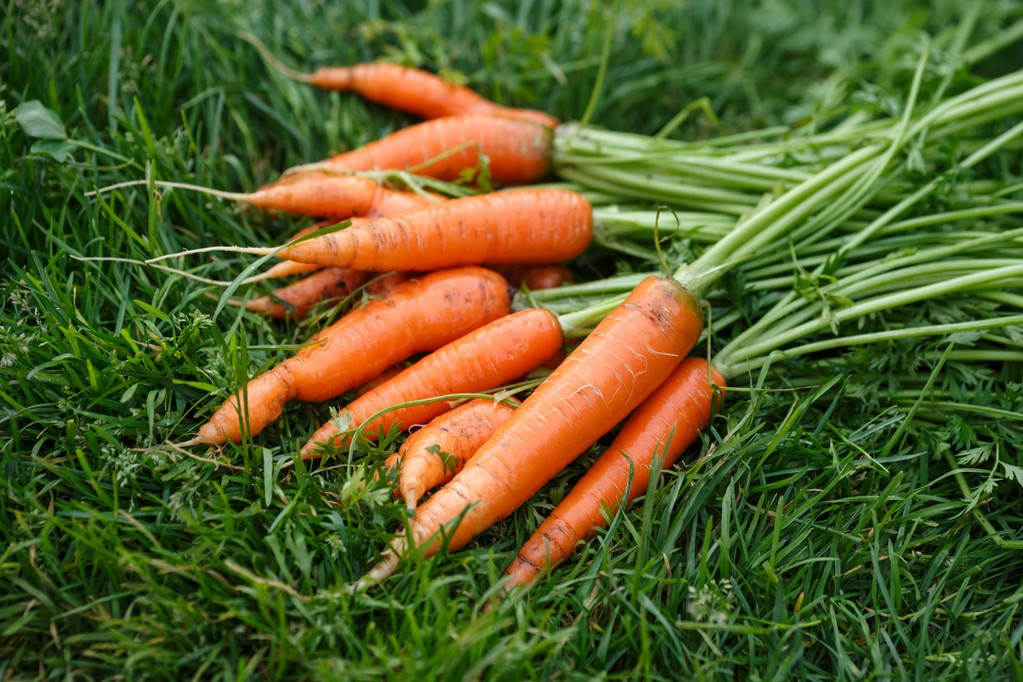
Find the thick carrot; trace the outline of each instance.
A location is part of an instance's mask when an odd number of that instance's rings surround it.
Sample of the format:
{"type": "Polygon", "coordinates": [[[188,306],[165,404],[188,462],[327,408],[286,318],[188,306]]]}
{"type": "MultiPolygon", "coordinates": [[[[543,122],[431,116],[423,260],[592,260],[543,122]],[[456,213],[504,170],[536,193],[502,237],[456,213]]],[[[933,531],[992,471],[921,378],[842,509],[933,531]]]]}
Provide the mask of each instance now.
{"type": "Polygon", "coordinates": [[[455,199],[407,215],[355,221],[347,228],[292,244],[279,250],[239,248],[234,250],[263,255],[272,253],[289,260],[365,270],[428,270],[472,264],[538,264],[575,258],[585,250],[592,236],[593,216],[590,202],[580,194],[566,190],[548,189],[525,189],[455,199]]]}
{"type": "Polygon", "coordinates": [[[389,577],[409,548],[406,538],[410,537],[418,549],[428,555],[437,551],[443,532],[451,549],[458,549],[501,518],[506,517],[655,390],[695,344],[702,328],[702,314],[696,299],[671,278],[650,277],[642,281],[619,306],[614,309],[476,453],[460,473],[419,507],[409,526],[409,533],[393,540],[386,556],[359,582],[362,587],[389,577]]]}
{"type": "MultiPolygon", "coordinates": [[[[378,412],[401,404],[452,394],[482,391],[495,388],[519,378],[557,353],[563,344],[561,328],[555,315],[544,309],[528,309],[497,319],[439,348],[393,378],[353,401],[341,413],[350,430],[359,426],[364,436],[371,438],[397,424],[407,427],[426,423],[452,408],[447,401],[432,401],[401,407],[371,419],[378,412]]],[[[319,428],[300,451],[304,458],[317,457],[325,444],[333,443],[335,447],[344,447],[349,441],[349,435],[340,431],[334,419],[319,428]]]]}
{"type": "Polygon", "coordinates": [[[412,433],[402,445],[397,454],[400,463],[399,488],[407,506],[411,509],[415,508],[418,500],[429,490],[448,481],[463,468],[465,463],[515,411],[514,407],[494,400],[476,399],[468,402],[436,418],[422,428],[412,433]]]}
{"type": "Polygon", "coordinates": [[[224,246],[206,247],[152,258],[148,263],[189,254],[219,251],[278,257],[300,262],[365,270],[386,271],[432,270],[463,265],[505,265],[540,264],[573,258],[584,252],[593,234],[593,212],[589,201],[581,194],[567,190],[536,188],[494,193],[453,199],[440,205],[400,216],[371,219],[353,219],[347,228],[273,248],[224,246]]]}
{"type": "Polygon", "coordinates": [[[531,121],[480,115],[468,115],[441,118],[409,126],[354,150],[336,155],[323,162],[297,167],[291,172],[319,168],[336,169],[343,172],[353,172],[386,169],[412,169],[416,174],[446,180],[458,180],[466,171],[479,167],[485,156],[491,180],[501,184],[514,185],[534,183],[549,175],[553,133],[551,128],[531,121]]]}
{"type": "Polygon", "coordinates": [[[698,436],[699,432],[707,425],[716,406],[714,385],[724,387],[725,378],[703,359],[686,359],[673,373],[628,419],[615,439],[523,546],[505,573],[505,588],[531,583],[546,570],[567,558],[579,542],[591,536],[620,508],[646,492],[655,456],[663,468],[669,467],[698,436]]]}
{"type": "Polygon", "coordinates": [[[356,93],[370,101],[425,118],[436,118],[460,114],[477,113],[531,118],[552,126],[557,124],[557,119],[540,111],[505,107],[483,97],[469,88],[455,84],[439,76],[422,70],[384,62],[371,62],[345,66],[320,67],[311,73],[303,73],[287,67],[255,36],[245,33],[239,36],[253,44],[273,67],[288,77],[322,89],[356,93]]]}
{"type": "Polygon", "coordinates": [[[318,302],[341,298],[348,295],[363,283],[367,277],[366,273],[345,268],[327,267],[289,285],[274,290],[271,295],[259,297],[246,302],[245,306],[247,310],[279,319],[291,318],[302,319],[310,308],[318,302]]]}
{"type": "Polygon", "coordinates": [[[347,314],[322,333],[315,342],[270,370],[252,379],[245,388],[230,397],[188,443],[216,445],[241,440],[245,431],[255,435],[278,416],[289,400],[318,401],[329,399],[364,383],[388,367],[416,353],[436,349],[492,321],[508,314],[510,302],[507,284],[497,273],[481,268],[469,267],[436,272],[397,285],[389,294],[347,314]]]}

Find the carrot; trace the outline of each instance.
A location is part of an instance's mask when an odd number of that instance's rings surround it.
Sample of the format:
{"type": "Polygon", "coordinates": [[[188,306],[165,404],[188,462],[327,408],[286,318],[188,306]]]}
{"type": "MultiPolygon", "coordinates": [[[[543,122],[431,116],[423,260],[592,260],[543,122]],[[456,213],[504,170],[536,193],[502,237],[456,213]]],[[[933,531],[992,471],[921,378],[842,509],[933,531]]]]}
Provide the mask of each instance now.
{"type": "Polygon", "coordinates": [[[571,259],[581,254],[589,244],[593,229],[592,209],[586,198],[575,192],[553,189],[525,189],[456,199],[403,216],[353,221],[351,227],[276,249],[234,249],[239,251],[261,255],[273,253],[284,259],[365,270],[427,270],[471,264],[532,264],[571,259]]]}
{"type": "Polygon", "coordinates": [[[493,400],[477,399],[468,402],[436,418],[422,428],[412,433],[396,454],[400,463],[399,488],[408,508],[414,509],[419,499],[429,490],[448,481],[463,468],[465,463],[516,410],[510,405],[493,400]]]}
{"type": "MultiPolygon", "coordinates": [[[[296,261],[283,261],[276,264],[261,274],[247,279],[247,284],[268,279],[315,272],[324,266],[313,263],[300,263],[296,261]]],[[[384,295],[396,284],[409,278],[409,272],[395,272],[383,277],[377,277],[368,281],[366,288],[367,292],[373,295],[384,295]]],[[[371,209],[370,216],[381,217],[411,212],[401,201],[381,203],[371,209]]],[[[296,233],[296,239],[331,225],[331,221],[325,220],[314,224],[296,233]]],[[[313,280],[318,283],[300,284],[308,289],[315,289],[319,284],[319,280],[313,280]]],[[[306,301],[309,307],[320,299],[306,301]]],[[[265,304],[256,304],[259,309],[265,308],[265,304]]],[[[273,293],[280,299],[279,289],[273,293]]],[[[324,291],[325,297],[332,292],[324,291]]]]}
{"type": "MultiPolygon", "coordinates": [[[[268,279],[282,278],[295,275],[314,272],[322,268],[320,265],[293,261],[281,261],[260,274],[248,278],[242,283],[249,284],[268,279]]],[[[336,223],[332,220],[321,220],[300,230],[294,235],[293,239],[297,239],[336,223]]]]}
{"type": "Polygon", "coordinates": [[[553,134],[552,129],[532,121],[477,115],[466,115],[441,118],[409,126],[354,150],[333,156],[325,161],[294,168],[289,171],[333,169],[347,173],[383,169],[409,169],[420,175],[446,180],[458,180],[467,170],[480,167],[485,156],[490,177],[494,182],[510,185],[528,184],[539,181],[549,173],[553,134]]]}
{"type": "Polygon", "coordinates": [[[505,573],[507,588],[530,583],[551,567],[568,558],[579,542],[591,536],[620,508],[646,492],[653,462],[657,457],[661,467],[668,468],[695,439],[707,424],[716,406],[714,386],[725,386],[725,378],[703,359],[686,359],[672,374],[628,419],[615,439],[523,546],[505,573]]]}
{"type": "Polygon", "coordinates": [[[482,268],[470,267],[436,272],[397,285],[389,294],[347,314],[322,333],[315,342],[266,372],[252,379],[245,388],[231,396],[200,429],[196,437],[184,444],[218,445],[230,441],[240,441],[246,431],[255,435],[278,416],[289,400],[318,401],[329,399],[362,384],[388,367],[414,354],[438,348],[489,322],[508,314],[510,302],[507,284],[498,274],[482,268]]]}
{"type": "Polygon", "coordinates": [[[271,256],[307,263],[379,271],[433,270],[464,265],[491,265],[537,264],[574,258],[584,252],[593,234],[593,212],[589,201],[582,195],[568,190],[535,188],[464,197],[406,215],[371,219],[353,219],[347,228],[273,248],[229,246],[205,247],[157,257],[146,261],[151,264],[169,258],[214,251],[271,256]]]}
{"type": "Polygon", "coordinates": [[[695,344],[702,328],[702,315],[696,299],[671,278],[650,277],[642,281],[623,302],[608,314],[565,361],[527,398],[513,416],[503,424],[454,479],[418,508],[406,534],[393,540],[386,555],[359,583],[360,588],[384,579],[395,570],[400,559],[409,549],[407,538],[427,556],[439,549],[438,535],[444,533],[450,549],[458,549],[501,518],[506,517],[655,390],[695,344]]]}
{"type": "MultiPolygon", "coordinates": [[[[237,201],[261,208],[324,218],[344,219],[354,216],[372,216],[397,215],[417,210],[434,204],[434,200],[416,193],[388,189],[370,179],[327,170],[309,170],[290,175],[253,192],[231,192],[185,183],[170,181],[153,181],[156,187],[195,191],[231,201],[237,201]]],[[[85,194],[89,196],[127,187],[149,184],[148,180],[132,180],[108,186],[85,194]]]]}
{"type": "Polygon", "coordinates": [[[396,376],[406,369],[408,365],[402,364],[397,364],[384,370],[379,374],[365,383],[356,393],[357,398],[367,393],[396,376]]]}
{"type": "Polygon", "coordinates": [[[262,208],[318,217],[344,219],[354,216],[372,216],[395,215],[414,211],[430,206],[432,202],[419,194],[388,189],[370,179],[349,175],[319,171],[309,171],[294,174],[250,193],[217,193],[222,197],[247,203],[262,208]]]}
{"type": "Polygon", "coordinates": [[[366,292],[372,296],[382,296],[387,294],[397,285],[414,277],[414,273],[400,271],[388,273],[370,280],[366,285],[366,292]]]}
{"type": "Polygon", "coordinates": [[[573,276],[570,270],[564,266],[551,264],[543,264],[539,265],[498,267],[493,268],[504,276],[510,286],[517,288],[524,286],[533,291],[537,291],[554,288],[573,281],[573,276]]]}
{"type": "MultiPolygon", "coordinates": [[[[364,285],[364,292],[371,297],[383,297],[390,293],[398,284],[414,279],[414,273],[400,272],[395,272],[371,279],[364,285]]],[[[329,326],[314,333],[309,340],[310,342],[318,341],[326,335],[330,333],[331,329],[329,326]]]]}
{"type": "Polygon", "coordinates": [[[322,89],[356,92],[364,98],[391,108],[429,119],[466,114],[478,114],[535,121],[551,127],[557,125],[558,119],[541,111],[504,107],[484,98],[472,90],[452,83],[430,73],[389,63],[372,62],[346,67],[322,67],[309,75],[309,83],[322,89]]]}
{"type": "Polygon", "coordinates": [[[341,298],[349,294],[362,284],[366,278],[366,273],[344,268],[328,267],[312,274],[290,285],[276,289],[271,295],[259,297],[246,302],[245,306],[247,310],[279,319],[291,318],[302,319],[311,307],[321,301],[341,298]]]}
{"type": "MultiPolygon", "coordinates": [[[[341,416],[350,429],[358,427],[366,438],[371,438],[397,424],[407,427],[427,422],[452,408],[448,402],[426,400],[438,396],[487,390],[498,387],[520,377],[555,355],[562,345],[562,333],[557,318],[546,309],[527,309],[495,320],[439,348],[393,378],[355,400],[344,409],[341,416]],[[414,401],[427,401],[393,409],[389,408],[414,401]],[[388,412],[373,417],[384,409],[388,412]]],[[[303,458],[316,458],[327,443],[343,448],[349,441],[349,434],[340,430],[334,419],[319,428],[301,449],[303,458]]]]}
{"type": "Polygon", "coordinates": [[[271,65],[287,77],[322,89],[356,93],[368,100],[398,110],[429,119],[468,113],[476,113],[527,118],[552,126],[557,124],[557,119],[540,111],[504,107],[485,98],[470,89],[453,83],[426,71],[384,62],[371,62],[342,67],[321,67],[310,73],[301,73],[286,66],[257,38],[249,34],[239,34],[242,38],[254,45],[271,65]]]}
{"type": "MultiPolygon", "coordinates": [[[[275,279],[315,272],[325,267],[314,263],[303,263],[295,261],[281,261],[283,262],[277,263],[258,275],[251,276],[242,282],[245,284],[250,284],[269,279],[275,279]]],[[[329,226],[329,222],[320,226],[321,227],[329,226]]],[[[295,236],[298,238],[302,234],[299,234],[295,236]]]]}

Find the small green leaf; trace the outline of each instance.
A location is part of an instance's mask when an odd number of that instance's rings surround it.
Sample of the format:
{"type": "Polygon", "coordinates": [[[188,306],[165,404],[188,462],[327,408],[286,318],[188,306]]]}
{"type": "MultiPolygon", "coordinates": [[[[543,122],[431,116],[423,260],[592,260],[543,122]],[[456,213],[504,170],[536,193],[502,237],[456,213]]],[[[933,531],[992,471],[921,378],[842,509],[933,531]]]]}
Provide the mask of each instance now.
{"type": "Polygon", "coordinates": [[[1005,472],[1005,477],[1010,480],[1014,480],[1021,485],[1023,485],[1023,467],[1016,466],[1005,462],[1000,462],[1005,472]]]}
{"type": "Polygon", "coordinates": [[[40,139],[31,146],[30,152],[35,155],[41,155],[48,156],[58,163],[62,163],[68,160],[71,156],[74,149],[73,145],[61,139],[40,139]]]}
{"type": "Polygon", "coordinates": [[[63,140],[67,138],[63,123],[57,114],[44,106],[37,100],[30,100],[18,106],[13,112],[22,129],[28,137],[55,140],[63,140]]]}

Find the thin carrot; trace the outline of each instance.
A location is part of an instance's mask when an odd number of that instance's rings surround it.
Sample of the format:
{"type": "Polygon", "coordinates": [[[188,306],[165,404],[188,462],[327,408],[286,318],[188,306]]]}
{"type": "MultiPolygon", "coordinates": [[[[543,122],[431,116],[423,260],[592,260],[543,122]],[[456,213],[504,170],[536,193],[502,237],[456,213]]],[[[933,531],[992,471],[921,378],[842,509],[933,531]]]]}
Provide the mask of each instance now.
{"type": "Polygon", "coordinates": [[[486,99],[469,89],[452,83],[425,71],[382,62],[372,62],[345,67],[321,67],[310,75],[308,82],[318,88],[342,91],[352,91],[371,101],[425,118],[430,119],[466,114],[474,114],[530,120],[552,127],[559,123],[556,118],[542,111],[505,107],[486,99]]]}
{"type": "MultiPolygon", "coordinates": [[[[249,284],[268,279],[273,279],[314,272],[324,267],[317,264],[303,263],[295,261],[283,261],[274,265],[258,275],[247,278],[243,283],[249,284]]],[[[292,238],[298,239],[318,230],[329,227],[336,222],[329,219],[318,221],[298,231],[292,238]]]]}
{"type": "Polygon", "coordinates": [[[286,66],[255,36],[245,33],[239,36],[253,44],[273,67],[289,78],[323,89],[357,93],[366,99],[385,106],[429,119],[461,114],[476,113],[519,117],[536,120],[552,126],[557,124],[557,119],[541,111],[509,108],[488,100],[470,89],[453,83],[426,71],[384,62],[371,62],[342,67],[321,67],[310,73],[299,72],[286,66]]]}
{"type": "MultiPolygon", "coordinates": [[[[312,273],[321,269],[325,266],[313,263],[303,263],[296,261],[283,261],[275,264],[260,274],[250,277],[243,281],[244,284],[251,284],[269,279],[277,279],[296,275],[312,273]]],[[[321,225],[321,227],[329,226],[329,223],[321,225]]]]}
{"type": "Polygon", "coordinates": [[[407,507],[414,510],[419,499],[429,490],[450,480],[472,456],[515,411],[514,407],[499,401],[476,398],[436,418],[420,429],[412,433],[396,454],[400,462],[399,488],[407,507]]]}
{"type": "Polygon", "coordinates": [[[700,431],[707,425],[716,405],[714,386],[725,386],[725,378],[703,359],[687,359],[681,363],[668,379],[633,412],[609,447],[595,462],[523,546],[505,573],[505,589],[532,582],[547,570],[567,558],[579,542],[593,535],[620,508],[646,492],[655,457],[663,469],[672,465],[683,451],[696,440],[700,431]]]}
{"type": "Polygon", "coordinates": [[[419,507],[409,526],[409,533],[393,540],[385,557],[359,583],[360,588],[388,577],[408,550],[407,537],[427,556],[440,547],[439,535],[443,533],[451,549],[461,548],[480,532],[511,513],[557,473],[647,397],[681,361],[695,343],[702,328],[702,314],[696,299],[672,279],[651,276],[639,284],[523,403],[516,413],[497,430],[454,479],[419,507]]]}
{"type": "MultiPolygon", "coordinates": [[[[427,422],[452,408],[448,402],[427,400],[440,396],[493,389],[520,377],[555,355],[562,345],[562,333],[557,318],[546,309],[527,309],[495,320],[439,348],[393,378],[355,400],[344,409],[340,417],[349,429],[357,428],[369,439],[397,424],[407,427],[427,422]],[[388,409],[404,403],[414,403],[397,409],[388,409]],[[373,417],[386,409],[386,413],[373,417]]],[[[304,459],[320,456],[324,445],[331,443],[336,447],[344,447],[349,441],[349,431],[342,432],[334,419],[319,428],[300,450],[304,459]]]]}
{"type": "Polygon", "coordinates": [[[315,342],[270,370],[252,379],[245,388],[230,397],[186,445],[200,444],[217,445],[230,441],[240,441],[246,431],[254,435],[279,416],[289,400],[320,401],[331,398],[362,384],[388,367],[414,354],[438,348],[489,322],[508,314],[510,302],[506,281],[494,272],[481,268],[469,267],[436,272],[399,284],[386,296],[350,312],[329,328],[315,342]]]}
{"type": "MultiPolygon", "coordinates": [[[[430,206],[435,203],[432,199],[416,193],[387,189],[371,179],[328,170],[309,170],[290,175],[253,192],[231,192],[185,183],[170,181],[154,181],[156,187],[195,191],[228,200],[240,202],[261,208],[323,218],[346,219],[353,216],[369,216],[400,215],[430,206]]],[[[90,193],[86,196],[128,187],[148,184],[147,180],[134,180],[108,186],[90,193]]]]}
{"type": "Polygon", "coordinates": [[[490,179],[500,184],[515,185],[535,183],[549,174],[552,149],[553,131],[548,127],[532,121],[479,115],[467,115],[441,118],[409,126],[354,150],[333,156],[325,161],[294,168],[290,172],[320,169],[334,169],[348,173],[384,169],[409,169],[419,175],[448,180],[457,180],[468,170],[480,167],[485,156],[490,179]]]}
{"type": "Polygon", "coordinates": [[[348,295],[363,283],[367,277],[366,273],[345,268],[327,267],[287,286],[276,289],[269,295],[249,300],[245,305],[247,310],[278,319],[293,318],[302,319],[312,306],[322,301],[341,298],[348,295]]]}
{"type": "Polygon", "coordinates": [[[374,378],[368,381],[360,387],[356,393],[357,398],[371,391],[377,387],[395,377],[408,367],[404,364],[397,364],[384,370],[374,378]]]}
{"type": "MultiPolygon", "coordinates": [[[[400,284],[415,278],[416,273],[402,272],[392,272],[368,280],[363,286],[363,290],[369,297],[385,297],[400,284]]],[[[330,333],[331,327],[327,327],[314,333],[309,340],[310,342],[317,341],[330,333]]],[[[368,275],[373,273],[364,273],[368,275]]],[[[382,383],[381,380],[376,383],[382,383]]]]}
{"type": "Polygon", "coordinates": [[[518,288],[524,286],[532,291],[539,291],[554,288],[573,281],[572,272],[564,266],[552,264],[498,267],[493,268],[504,276],[511,287],[518,288]]]}
{"type": "Polygon", "coordinates": [[[366,287],[366,293],[372,296],[382,296],[387,294],[397,285],[414,277],[414,273],[403,271],[394,271],[374,278],[367,282],[366,287]]]}

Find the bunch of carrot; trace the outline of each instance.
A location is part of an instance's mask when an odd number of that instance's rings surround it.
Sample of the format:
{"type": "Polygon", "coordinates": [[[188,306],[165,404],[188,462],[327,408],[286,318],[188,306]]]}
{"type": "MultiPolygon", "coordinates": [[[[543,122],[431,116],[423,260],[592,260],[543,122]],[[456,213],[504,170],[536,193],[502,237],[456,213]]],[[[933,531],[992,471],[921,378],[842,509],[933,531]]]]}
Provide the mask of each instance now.
{"type": "MultiPolygon", "coordinates": [[[[514,559],[506,585],[529,583],[562,559],[606,520],[647,488],[652,471],[671,465],[709,423],[730,381],[789,358],[897,338],[936,336],[1023,324],[1023,230],[1012,221],[1022,206],[1008,198],[1013,189],[982,178],[969,202],[952,212],[927,208],[941,181],[908,185],[908,156],[933,152],[949,131],[967,131],[1023,114],[1023,71],[938,101],[924,102],[922,60],[901,118],[848,121],[819,133],[773,130],[690,143],[564,126],[542,112],[505,108],[423,72],[376,64],[289,75],[321,87],[343,89],[429,119],[370,145],[285,174],[278,182],[248,194],[219,194],[257,206],[329,219],[281,247],[231,250],[286,260],[266,275],[308,273],[310,296],[285,287],[250,307],[273,314],[305,314],[320,296],[345,297],[382,272],[418,273],[377,288],[372,299],[316,334],[297,354],[256,377],[229,398],[185,445],[220,445],[253,437],[281,414],[289,400],[325,401],[367,384],[366,389],[312,435],[299,453],[310,460],[389,430],[422,425],[386,463],[397,472],[398,491],[415,514],[359,585],[366,586],[390,576],[404,557],[430,555],[443,545],[455,551],[514,510],[621,422],[617,437],[514,559]],[[707,247],[698,258],[667,275],[660,270],[565,286],[563,263],[583,254],[593,242],[646,260],[659,253],[659,237],[673,229],[707,247]],[[736,267],[768,304],[767,311],[708,359],[687,357],[705,333],[703,300],[728,305],[717,289],[723,277],[736,267]],[[484,193],[395,190],[370,179],[381,171],[413,172],[445,182],[483,165],[505,191],[484,193]],[[986,301],[985,317],[958,323],[900,324],[899,311],[924,301],[947,301],[959,295],[986,301]],[[625,198],[671,203],[672,213],[610,205],[625,198]],[[793,262],[819,286],[809,300],[792,283],[793,262]],[[578,188],[514,187],[543,180],[552,170],[578,188]],[[849,335],[845,329],[881,315],[890,328],[849,335]],[[961,221],[984,219],[984,231],[960,230],[961,221]],[[512,276],[527,283],[516,299],[507,285],[512,276]],[[814,152],[806,163],[791,163],[794,150],[814,152]],[[531,390],[521,402],[509,399],[515,390],[531,390]],[[566,357],[563,350],[571,338],[582,339],[566,357]]],[[[959,165],[973,170],[1018,139],[1023,123],[992,138],[980,138],[959,165]]],[[[716,331],[739,319],[727,309],[716,320],[716,331]]],[[[430,190],[449,189],[444,182],[430,182],[430,190]]]]}

